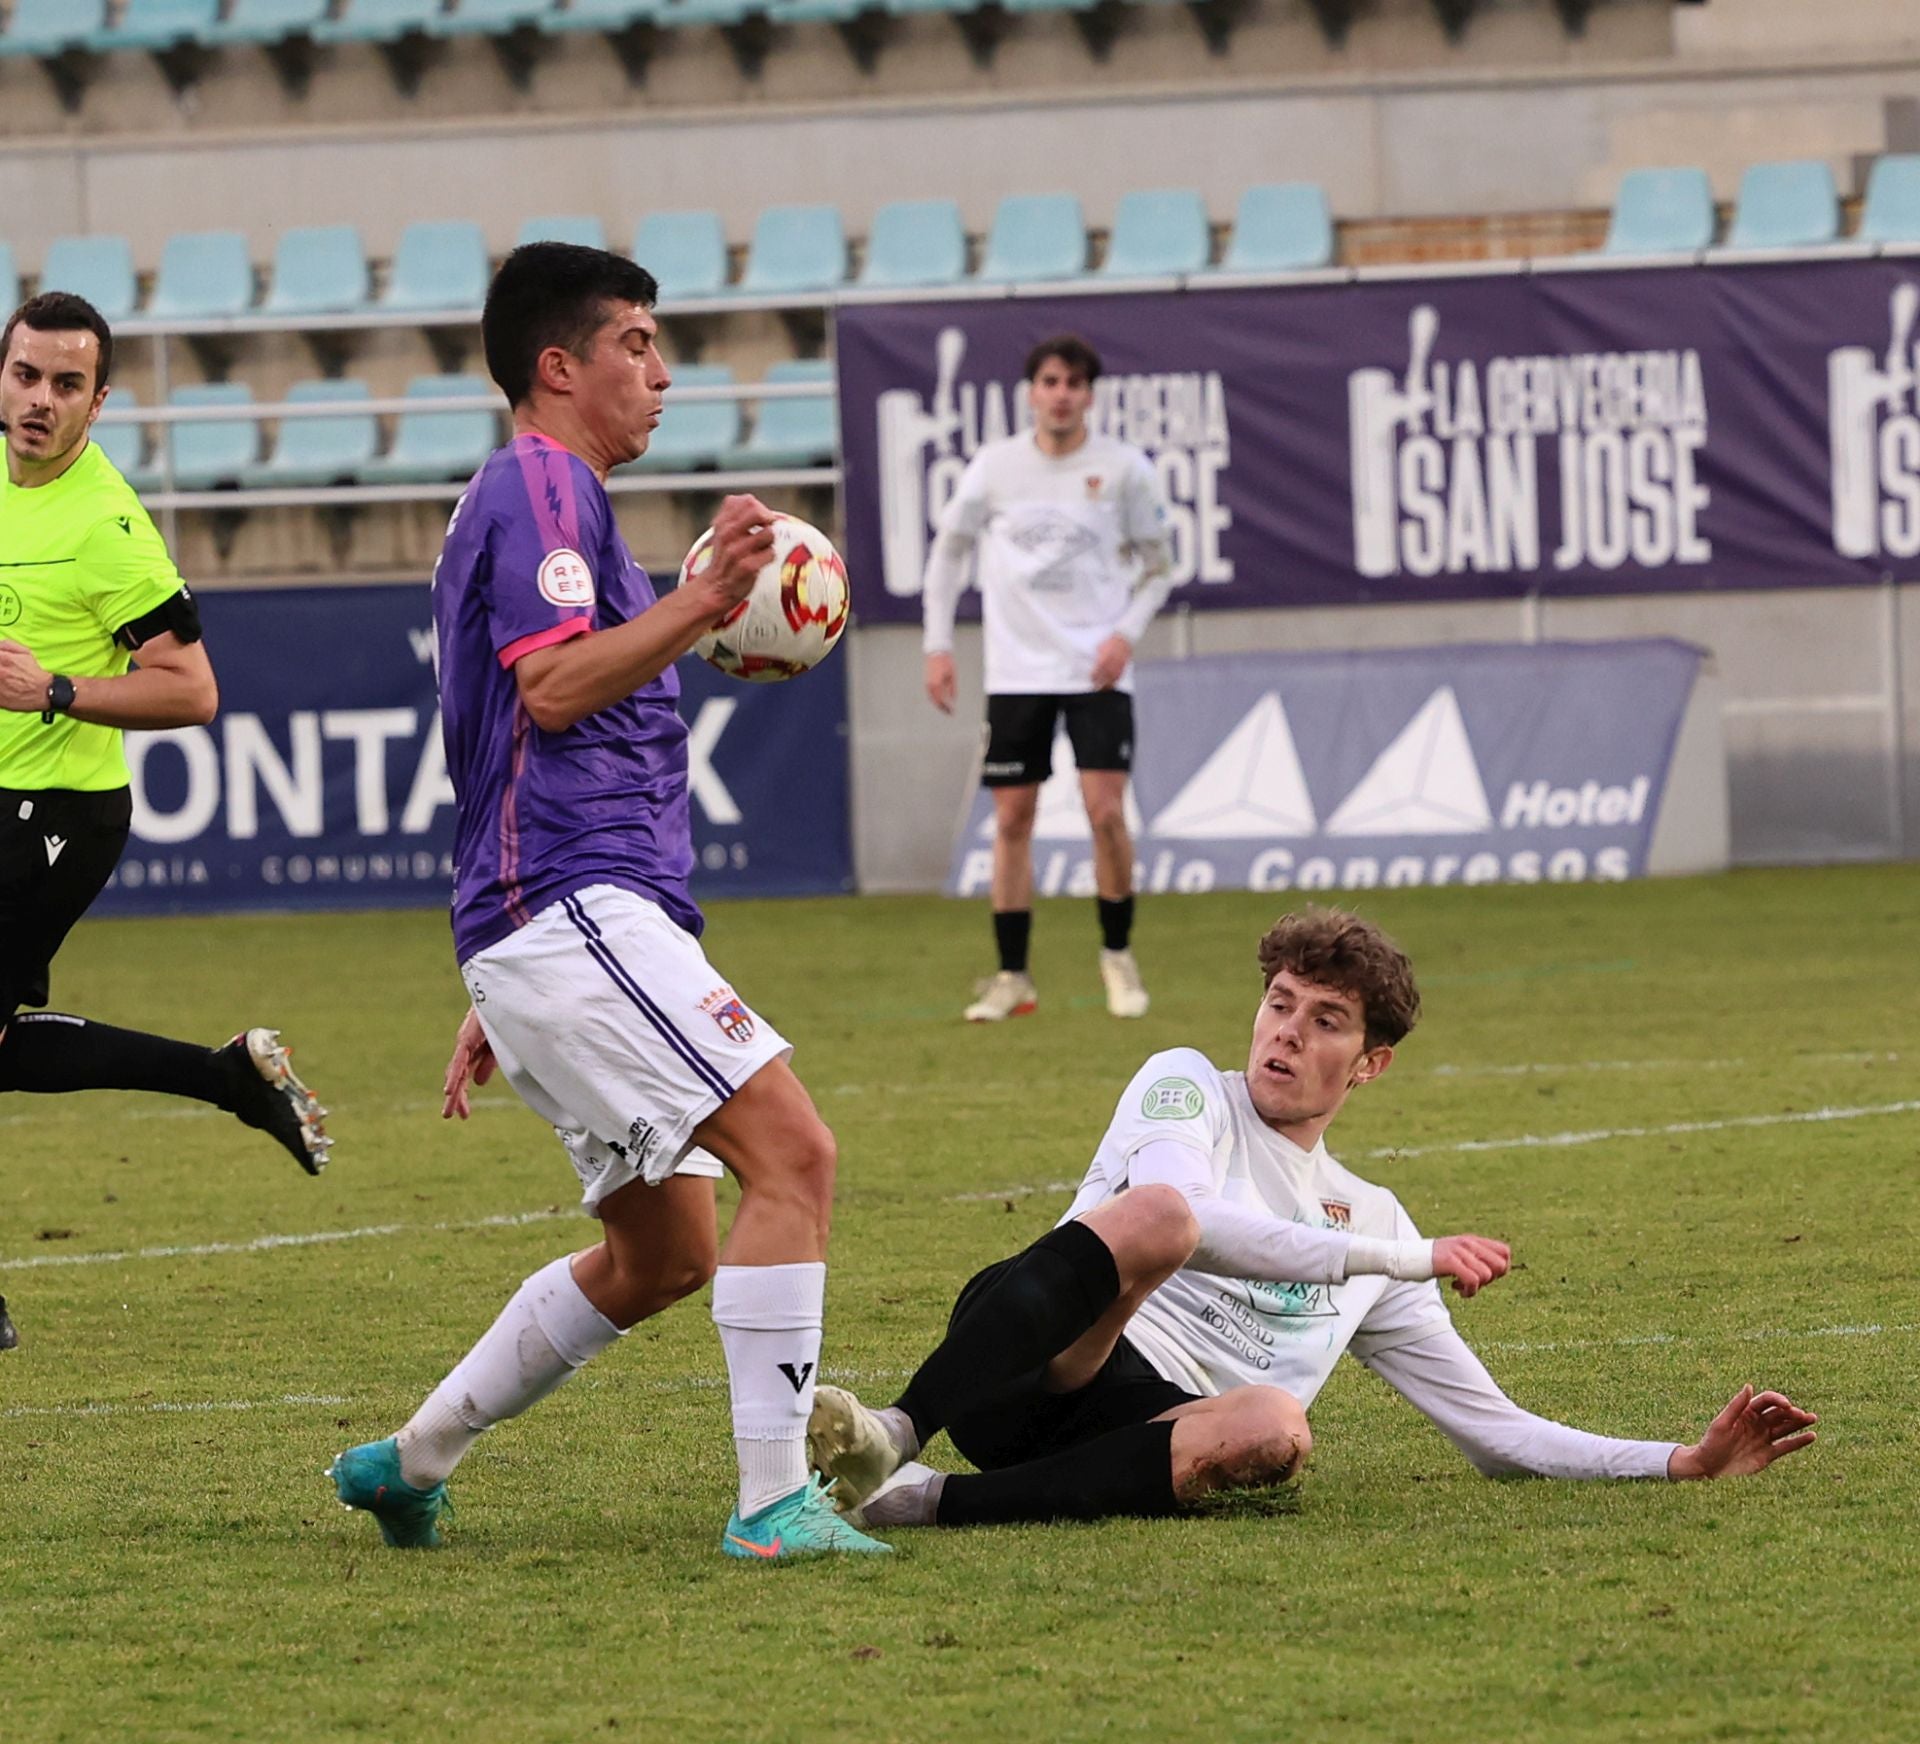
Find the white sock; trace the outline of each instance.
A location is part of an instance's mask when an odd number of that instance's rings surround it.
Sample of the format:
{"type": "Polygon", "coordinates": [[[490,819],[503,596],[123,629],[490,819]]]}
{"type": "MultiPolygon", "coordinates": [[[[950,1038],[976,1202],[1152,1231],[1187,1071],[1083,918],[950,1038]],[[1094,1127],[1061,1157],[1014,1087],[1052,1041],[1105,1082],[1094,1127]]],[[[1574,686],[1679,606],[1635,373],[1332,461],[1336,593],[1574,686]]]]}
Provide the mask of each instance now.
{"type": "Polygon", "coordinates": [[[719,1331],[728,1367],[740,1483],[739,1512],[744,1518],[807,1483],[805,1434],[813,1399],[822,1334],[826,1269],[822,1262],[765,1266],[719,1266],[714,1278],[712,1314],[719,1331]]]}
{"type": "Polygon", "coordinates": [[[572,1256],[564,1256],[528,1277],[481,1339],[436,1388],[396,1438],[403,1478],[417,1488],[429,1488],[446,1478],[486,1428],[521,1413],[556,1389],[578,1368],[623,1335],[588,1300],[572,1276],[572,1256]]]}

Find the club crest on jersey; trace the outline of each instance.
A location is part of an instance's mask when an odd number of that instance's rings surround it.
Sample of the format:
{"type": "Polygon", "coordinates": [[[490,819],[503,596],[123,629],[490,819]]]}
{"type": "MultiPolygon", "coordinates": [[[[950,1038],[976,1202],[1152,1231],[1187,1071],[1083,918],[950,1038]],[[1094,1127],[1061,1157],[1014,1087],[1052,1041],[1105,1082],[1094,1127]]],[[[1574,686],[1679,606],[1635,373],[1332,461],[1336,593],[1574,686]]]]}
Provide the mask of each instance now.
{"type": "Polygon", "coordinates": [[[543,560],[538,573],[538,590],[548,602],[561,607],[590,606],[594,600],[592,571],[584,557],[574,550],[564,548],[550,552],[543,560]]]}
{"type": "Polygon", "coordinates": [[[711,1016],[729,1040],[741,1045],[751,1041],[756,1031],[752,1016],[730,987],[723,986],[708,995],[701,1003],[700,1008],[711,1016]]]}
{"type": "Polygon", "coordinates": [[[1087,475],[1084,480],[1086,495],[1089,500],[1097,500],[1100,496],[1104,479],[1099,475],[1087,475]]]}
{"type": "Polygon", "coordinates": [[[1320,1203],[1326,1220],[1326,1226],[1340,1230],[1350,1229],[1352,1221],[1352,1209],[1351,1204],[1323,1199],[1320,1203]]]}
{"type": "Polygon", "coordinates": [[[1170,1120],[1190,1119],[1197,1116],[1204,1110],[1204,1097],[1198,1086],[1187,1078],[1171,1077],[1154,1082],[1145,1093],[1141,1107],[1142,1116],[1149,1119],[1170,1120]]]}

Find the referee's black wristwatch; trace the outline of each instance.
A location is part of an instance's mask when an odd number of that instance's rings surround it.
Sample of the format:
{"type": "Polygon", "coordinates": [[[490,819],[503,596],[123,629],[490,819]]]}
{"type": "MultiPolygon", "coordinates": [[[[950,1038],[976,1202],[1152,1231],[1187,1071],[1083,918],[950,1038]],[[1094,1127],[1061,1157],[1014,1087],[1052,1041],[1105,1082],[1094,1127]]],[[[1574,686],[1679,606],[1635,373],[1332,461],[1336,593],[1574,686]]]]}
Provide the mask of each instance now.
{"type": "Polygon", "coordinates": [[[73,706],[76,700],[76,688],[72,678],[64,675],[53,675],[48,686],[45,705],[42,715],[43,724],[52,724],[56,716],[67,713],[73,706]]]}

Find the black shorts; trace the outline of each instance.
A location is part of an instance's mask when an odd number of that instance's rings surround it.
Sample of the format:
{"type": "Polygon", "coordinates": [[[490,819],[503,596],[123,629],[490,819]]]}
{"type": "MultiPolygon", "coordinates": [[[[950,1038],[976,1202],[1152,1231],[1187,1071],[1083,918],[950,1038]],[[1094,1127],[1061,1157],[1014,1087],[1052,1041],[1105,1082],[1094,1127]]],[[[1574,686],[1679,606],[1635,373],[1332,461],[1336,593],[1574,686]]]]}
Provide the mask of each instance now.
{"type": "Polygon", "coordinates": [[[987,698],[986,748],[982,780],[987,788],[1041,784],[1051,772],[1056,721],[1061,715],[1080,771],[1130,771],[1134,736],[1132,698],[1127,692],[1112,689],[1078,694],[990,694],[987,698]]]}
{"type": "MultiPolygon", "coordinates": [[[[1044,1366],[1016,1379],[947,1426],[949,1439],[981,1471],[1004,1468],[1078,1446],[1120,1427],[1150,1421],[1199,1397],[1162,1378],[1123,1335],[1103,1367],[1085,1387],[1067,1394],[1049,1392],[1044,1385],[1044,1366]]],[[[961,1290],[949,1323],[957,1323],[984,1289],[1019,1255],[983,1269],[961,1290]]]]}
{"type": "Polygon", "coordinates": [[[50,995],[50,966],[67,934],[99,894],[116,867],[129,833],[132,807],[129,788],[100,793],[0,790],[0,1028],[22,1007],[44,1007],[50,995]]]}

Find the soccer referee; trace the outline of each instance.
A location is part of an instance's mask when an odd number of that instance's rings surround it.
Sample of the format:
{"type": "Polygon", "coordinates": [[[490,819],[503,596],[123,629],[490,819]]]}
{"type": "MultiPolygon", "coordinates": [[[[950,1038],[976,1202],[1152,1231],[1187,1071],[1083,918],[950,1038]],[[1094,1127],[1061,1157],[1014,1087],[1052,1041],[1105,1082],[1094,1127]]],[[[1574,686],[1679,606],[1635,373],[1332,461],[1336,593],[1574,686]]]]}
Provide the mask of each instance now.
{"type": "MultiPolygon", "coordinates": [[[[194,602],[133,490],[88,436],[108,394],[113,336],[99,312],[79,296],[48,292],[19,307],[0,334],[0,427],[5,431],[6,475],[0,482],[0,1091],[55,1093],[102,1088],[159,1091],[213,1104],[272,1136],[312,1175],[324,1166],[329,1145],[320,1104],[295,1075],[276,1031],[253,1027],[216,1050],[37,1009],[48,1004],[52,957],[112,874],[129,834],[132,806],[123,732],[208,723],[219,701],[194,602]]],[[[18,1343],[0,1299],[0,1350],[18,1343]]]]}

